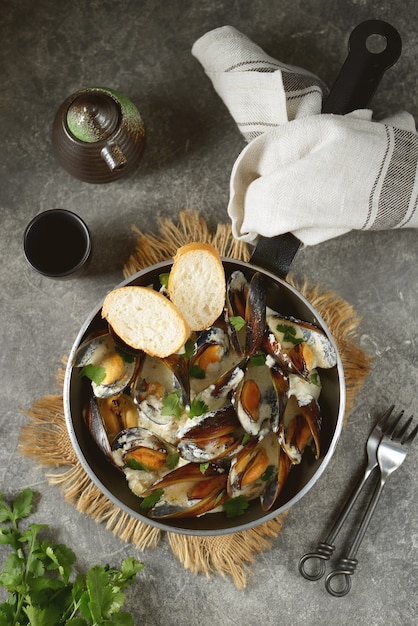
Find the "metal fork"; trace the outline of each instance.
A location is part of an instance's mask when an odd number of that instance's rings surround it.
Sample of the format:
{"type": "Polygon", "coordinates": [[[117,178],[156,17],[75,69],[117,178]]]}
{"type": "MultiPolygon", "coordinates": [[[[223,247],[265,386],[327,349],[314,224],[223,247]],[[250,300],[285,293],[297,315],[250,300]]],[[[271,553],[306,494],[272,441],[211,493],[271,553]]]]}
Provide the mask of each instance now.
{"type": "Polygon", "coordinates": [[[326,561],[330,559],[335,549],[334,542],[344,523],[359,495],[373,471],[378,466],[377,455],[378,446],[386,430],[391,426],[395,427],[403,415],[402,411],[391,423],[389,420],[394,408],[393,404],[380,418],[371,432],[368,438],[366,446],[367,458],[367,464],[364,473],[348,499],[330,531],[325,539],[317,545],[316,550],[302,556],[299,562],[299,570],[302,576],[308,580],[314,581],[318,580],[324,575],[326,567],[326,561]]]}
{"type": "Polygon", "coordinates": [[[375,490],[367,508],[361,523],[355,535],[350,549],[346,557],[340,559],[335,570],[329,573],[325,581],[325,587],[330,594],[336,596],[345,596],[351,588],[351,577],[354,573],[357,565],[356,555],[369,524],[388,477],[401,466],[407,454],[410,445],[418,432],[418,425],[407,435],[407,431],[412,421],[412,415],[401,428],[396,430],[397,423],[391,425],[382,438],[377,450],[377,459],[380,470],[380,479],[376,486],[375,490]],[[333,586],[335,582],[338,586],[333,586]]]}

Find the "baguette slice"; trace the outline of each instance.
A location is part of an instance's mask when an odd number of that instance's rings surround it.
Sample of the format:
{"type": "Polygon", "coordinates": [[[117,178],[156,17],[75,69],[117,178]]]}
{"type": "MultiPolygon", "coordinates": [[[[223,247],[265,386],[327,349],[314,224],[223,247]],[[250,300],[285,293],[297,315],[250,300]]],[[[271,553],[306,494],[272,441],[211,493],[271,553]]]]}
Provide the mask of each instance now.
{"type": "Polygon", "coordinates": [[[125,343],[135,349],[142,350],[152,356],[163,358],[180,350],[189,337],[190,331],[187,323],[184,318],[174,305],[163,295],[147,287],[133,286],[128,286],[115,289],[106,296],[102,308],[102,317],[106,319],[113,330],[125,343]]]}
{"type": "Polygon", "coordinates": [[[225,274],[222,262],[216,249],[208,243],[194,242],[180,247],[177,251],[168,281],[168,293],[171,300],[179,310],[186,320],[191,330],[199,331],[211,326],[221,314],[225,303],[226,287],[225,274]]]}

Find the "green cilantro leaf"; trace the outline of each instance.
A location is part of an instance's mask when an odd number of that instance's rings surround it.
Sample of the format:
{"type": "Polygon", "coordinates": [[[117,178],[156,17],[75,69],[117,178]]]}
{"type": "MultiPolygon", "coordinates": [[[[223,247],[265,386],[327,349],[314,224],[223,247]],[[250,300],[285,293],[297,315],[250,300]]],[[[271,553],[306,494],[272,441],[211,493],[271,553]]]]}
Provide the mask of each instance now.
{"type": "Polygon", "coordinates": [[[194,399],[191,403],[190,408],[189,414],[189,418],[191,418],[202,415],[208,411],[208,406],[201,400],[194,399]]]}
{"type": "Polygon", "coordinates": [[[161,489],[156,489],[153,493],[148,496],[144,497],[140,505],[141,508],[152,508],[161,498],[165,490],[161,489]]]}
{"type": "Polygon", "coordinates": [[[188,360],[194,356],[195,352],[195,344],[193,340],[192,339],[188,339],[184,345],[184,352],[180,355],[184,358],[188,360]]]}
{"type": "Polygon", "coordinates": [[[126,596],[120,591],[133,582],[137,573],[144,565],[132,557],[123,562],[121,570],[95,565],[85,575],[79,574],[74,579],[72,568],[76,558],[74,552],[64,544],[55,545],[47,539],[41,540],[38,535],[48,526],[44,524],[30,524],[22,533],[18,524],[19,520],[28,516],[32,510],[33,493],[29,488],[21,492],[10,506],[6,504],[0,493],[0,520],[7,523],[0,527],[0,543],[9,545],[13,551],[4,559],[0,577],[0,586],[4,586],[8,594],[7,601],[0,605],[0,626],[12,624],[31,624],[31,626],[48,626],[52,624],[64,624],[68,626],[90,626],[102,624],[118,624],[122,626],[135,626],[131,615],[121,610],[126,596]]]}
{"type": "Polygon", "coordinates": [[[194,378],[199,379],[204,379],[206,375],[204,370],[198,365],[191,365],[189,369],[189,375],[194,378]]]}
{"type": "Polygon", "coordinates": [[[32,509],[33,493],[31,489],[27,488],[22,491],[15,499],[13,505],[13,512],[15,520],[25,518],[31,513],[32,509]]]}
{"type": "Polygon", "coordinates": [[[100,385],[104,379],[106,375],[105,369],[101,366],[97,366],[92,364],[89,364],[81,368],[79,372],[79,376],[88,378],[97,385],[100,385]]]}
{"type": "Polygon", "coordinates": [[[274,465],[269,465],[261,476],[261,480],[266,482],[270,480],[273,476],[275,471],[275,469],[274,465]]]}
{"type": "Polygon", "coordinates": [[[117,346],[116,345],[115,350],[121,357],[125,363],[130,363],[134,362],[135,358],[136,358],[134,354],[123,351],[122,349],[117,346]]]}
{"type": "Polygon", "coordinates": [[[162,401],[163,407],[161,411],[161,415],[166,416],[171,416],[177,419],[179,419],[181,415],[182,411],[181,396],[180,391],[177,390],[164,397],[162,401]]]}
{"type": "Polygon", "coordinates": [[[149,472],[149,469],[142,463],[136,459],[132,457],[130,457],[126,459],[126,466],[133,470],[137,470],[149,472]]]}
{"type": "Polygon", "coordinates": [[[170,273],[168,271],[167,273],[163,273],[159,274],[159,281],[161,285],[161,286],[167,288],[168,286],[168,282],[170,273]]]}
{"type": "Polygon", "coordinates": [[[228,518],[236,517],[242,515],[245,511],[248,508],[249,504],[246,498],[242,496],[238,496],[228,500],[222,505],[225,511],[228,518]]]}
{"type": "Polygon", "coordinates": [[[319,376],[317,372],[312,372],[309,377],[309,381],[313,384],[319,387],[320,385],[320,380],[319,376]]]}
{"type": "Polygon", "coordinates": [[[292,343],[296,345],[303,342],[305,340],[302,338],[296,338],[296,332],[297,334],[296,328],[288,324],[278,324],[276,327],[277,331],[282,333],[284,342],[292,343]]]}
{"type": "Polygon", "coordinates": [[[177,467],[179,460],[180,456],[178,452],[174,452],[171,454],[167,455],[166,463],[167,467],[171,470],[177,467]]]}
{"type": "Polygon", "coordinates": [[[206,463],[202,463],[199,465],[199,469],[202,474],[205,474],[206,471],[209,466],[209,462],[204,462],[206,463]]]}
{"type": "Polygon", "coordinates": [[[233,316],[229,318],[229,320],[237,332],[241,330],[246,324],[245,320],[240,316],[233,316]]]}
{"type": "Polygon", "coordinates": [[[265,365],[266,361],[266,356],[262,354],[258,354],[251,357],[250,356],[249,365],[251,367],[256,367],[265,365]]]}

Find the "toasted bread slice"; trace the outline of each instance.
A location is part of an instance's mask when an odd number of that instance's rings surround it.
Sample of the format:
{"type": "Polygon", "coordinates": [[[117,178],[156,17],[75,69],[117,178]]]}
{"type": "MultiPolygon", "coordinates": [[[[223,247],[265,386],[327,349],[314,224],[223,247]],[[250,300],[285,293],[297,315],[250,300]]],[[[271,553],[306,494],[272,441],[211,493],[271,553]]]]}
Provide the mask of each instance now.
{"type": "Polygon", "coordinates": [[[186,320],[191,330],[202,330],[211,326],[222,313],[225,302],[226,285],[224,268],[219,255],[215,248],[209,244],[194,241],[179,248],[174,258],[174,262],[168,280],[168,293],[171,300],[186,320]]]}
{"type": "Polygon", "coordinates": [[[106,296],[102,308],[102,317],[106,319],[113,330],[125,343],[135,349],[142,350],[148,354],[162,358],[179,351],[188,339],[190,332],[187,322],[170,300],[160,293],[146,287],[134,286],[125,286],[113,290],[106,296]]]}

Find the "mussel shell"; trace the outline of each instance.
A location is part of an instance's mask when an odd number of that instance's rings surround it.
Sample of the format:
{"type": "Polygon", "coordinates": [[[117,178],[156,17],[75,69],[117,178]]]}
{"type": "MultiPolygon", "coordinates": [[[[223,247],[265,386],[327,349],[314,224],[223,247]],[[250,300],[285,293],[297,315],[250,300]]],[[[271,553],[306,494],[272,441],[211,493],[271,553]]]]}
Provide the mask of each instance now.
{"type": "Polygon", "coordinates": [[[168,424],[174,419],[172,415],[163,415],[163,399],[173,392],[180,391],[180,403],[185,409],[190,402],[189,386],[185,381],[187,377],[188,361],[181,356],[175,355],[169,359],[160,359],[156,357],[145,355],[130,386],[130,391],[134,401],[137,405],[142,416],[160,425],[168,424]],[[151,392],[152,384],[156,385],[162,391],[158,394],[151,392]]]}
{"type": "Polygon", "coordinates": [[[249,357],[253,355],[260,348],[265,333],[266,323],[266,299],[265,278],[260,272],[256,272],[252,277],[248,288],[245,311],[246,330],[245,351],[245,355],[249,357]]]}
{"type": "Polygon", "coordinates": [[[203,463],[229,457],[236,452],[241,444],[244,435],[244,431],[231,404],[220,409],[208,413],[202,416],[191,425],[187,425],[178,431],[178,439],[177,449],[182,458],[188,461],[196,463],[203,463]]]}
{"type": "Polygon", "coordinates": [[[100,366],[104,367],[106,374],[104,381],[98,384],[92,381],[92,389],[95,396],[102,398],[107,398],[121,393],[129,384],[136,371],[138,359],[137,355],[130,354],[126,353],[117,346],[112,335],[108,331],[103,331],[90,336],[81,344],[76,353],[73,360],[73,367],[82,368],[88,365],[100,366]]]}
{"type": "Polygon", "coordinates": [[[269,484],[273,481],[277,481],[280,450],[280,446],[276,435],[270,431],[266,436],[261,439],[252,439],[238,454],[233,461],[229,472],[227,489],[229,497],[233,498],[241,496],[249,500],[257,497],[261,497],[269,484]]]}
{"type": "Polygon", "coordinates": [[[323,331],[311,324],[292,317],[281,317],[274,312],[268,311],[266,319],[267,327],[281,347],[282,358],[287,359],[292,363],[296,371],[305,375],[311,370],[318,367],[326,369],[334,367],[337,362],[337,355],[335,350],[331,343],[323,331]],[[293,340],[286,340],[286,334],[277,326],[289,329],[292,334],[293,340]],[[301,346],[307,346],[309,356],[305,355],[301,346]]]}
{"type": "Polygon", "coordinates": [[[234,393],[233,398],[233,403],[241,424],[246,432],[252,435],[258,435],[263,428],[271,429],[273,425],[277,425],[279,421],[281,404],[280,402],[278,388],[273,382],[271,374],[271,368],[266,365],[261,365],[257,366],[247,366],[244,376],[234,393]]]}
{"type": "Polygon", "coordinates": [[[148,514],[152,519],[197,517],[214,510],[218,510],[227,499],[226,486],[228,475],[223,466],[211,462],[203,471],[200,465],[193,463],[189,463],[170,472],[164,477],[156,482],[143,495],[149,495],[158,490],[162,490],[162,494],[158,502],[151,509],[148,514]],[[181,484],[182,489],[178,490],[181,484]]]}

